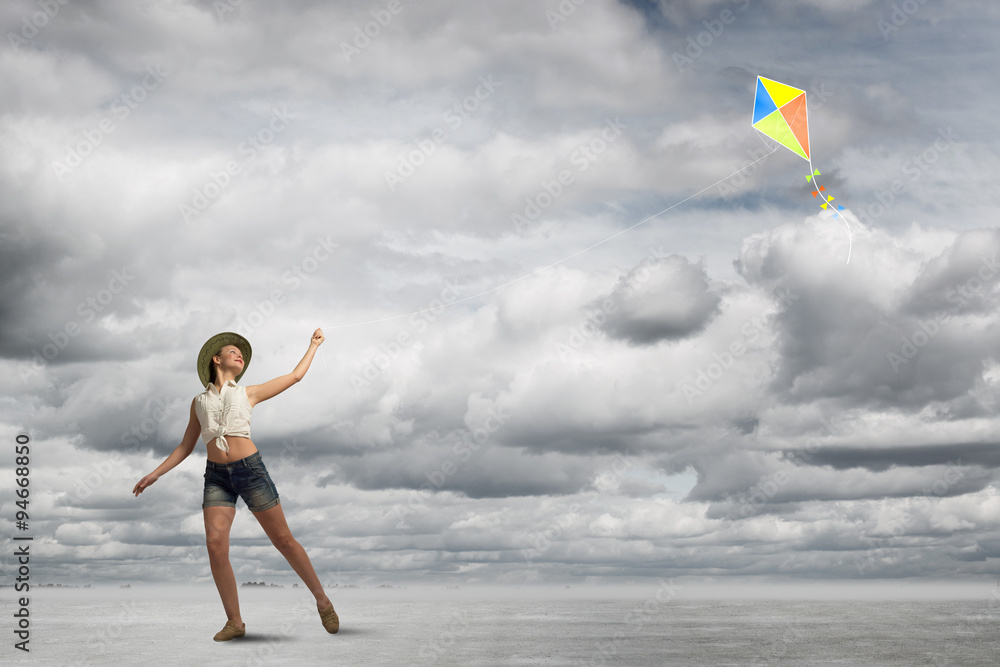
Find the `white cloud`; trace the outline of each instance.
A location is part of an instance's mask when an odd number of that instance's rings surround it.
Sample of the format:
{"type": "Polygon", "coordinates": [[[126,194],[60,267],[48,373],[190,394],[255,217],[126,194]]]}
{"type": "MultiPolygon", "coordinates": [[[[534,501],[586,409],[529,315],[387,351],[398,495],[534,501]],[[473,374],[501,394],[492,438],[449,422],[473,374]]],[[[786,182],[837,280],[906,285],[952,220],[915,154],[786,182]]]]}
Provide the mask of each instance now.
{"type": "MultiPolygon", "coordinates": [[[[368,4],[244,5],[220,17],[209,5],[154,3],[139,11],[70,3],[21,53],[0,52],[2,272],[3,431],[29,431],[46,457],[37,495],[54,539],[52,554],[77,578],[130,575],[170,581],[203,556],[200,498],[203,448],[135,500],[130,488],[178,445],[195,392],[194,355],[210,334],[235,328],[250,335],[255,355],[244,385],[291,372],[317,326],[328,336],[303,383],[255,410],[252,433],[275,479],[293,531],[319,567],[362,575],[434,576],[463,571],[481,580],[512,581],[664,571],[715,575],[733,571],[852,578],[860,557],[874,576],[977,575],[998,551],[992,442],[997,403],[994,276],[979,275],[999,247],[987,185],[995,168],[994,93],[981,86],[992,43],[969,36],[958,51],[952,27],[994,20],[961,7],[931,36],[929,15],[902,27],[888,47],[860,3],[816,2],[789,9],[765,2],[742,14],[681,72],[670,54],[731,3],[583,3],[553,29],[540,4],[409,3],[349,62],[339,45],[372,18],[368,4]],[[756,71],[809,88],[814,159],[851,229],[851,260],[844,222],[816,209],[803,160],[782,150],[713,188],[760,156],[761,144],[747,121],[756,71]],[[54,171],[154,64],[168,74],[62,181],[54,171]],[[864,541],[905,518],[892,561],[864,541]],[[392,188],[385,177],[406,162],[414,172],[392,188]],[[208,200],[188,222],[179,210],[200,195],[208,200]],[[289,118],[280,131],[267,130],[276,108],[289,118]],[[123,440],[137,429],[141,446],[129,452],[123,440]],[[114,270],[135,276],[111,291],[114,270]],[[938,151],[914,172],[913,158],[938,151]],[[955,477],[939,495],[924,490],[955,477]]],[[[243,509],[233,535],[260,562],[239,564],[240,572],[290,576],[283,560],[243,509]]],[[[33,4],[3,10],[11,26],[33,4]]]]}

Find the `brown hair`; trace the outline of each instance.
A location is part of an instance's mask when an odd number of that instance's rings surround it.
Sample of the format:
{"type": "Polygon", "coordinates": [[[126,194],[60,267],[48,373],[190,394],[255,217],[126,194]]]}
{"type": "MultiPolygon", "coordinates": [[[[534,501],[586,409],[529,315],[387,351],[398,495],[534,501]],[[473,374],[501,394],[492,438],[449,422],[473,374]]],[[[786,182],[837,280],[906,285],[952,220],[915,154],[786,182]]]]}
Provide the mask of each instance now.
{"type": "Polygon", "coordinates": [[[214,384],[216,380],[216,367],[214,361],[214,357],[220,355],[222,348],[226,346],[224,345],[213,354],[209,361],[209,384],[214,384]]]}

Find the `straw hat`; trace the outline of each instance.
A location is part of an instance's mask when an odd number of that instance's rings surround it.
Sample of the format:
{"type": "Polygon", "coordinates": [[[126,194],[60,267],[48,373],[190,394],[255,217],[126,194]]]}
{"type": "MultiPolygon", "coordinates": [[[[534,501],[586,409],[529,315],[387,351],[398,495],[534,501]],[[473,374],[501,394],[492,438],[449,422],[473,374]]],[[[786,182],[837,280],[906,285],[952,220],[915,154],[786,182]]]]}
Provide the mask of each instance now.
{"type": "Polygon", "coordinates": [[[241,352],[244,364],[243,369],[234,379],[238,382],[248,368],[252,354],[251,346],[247,339],[237,333],[229,332],[223,332],[211,337],[202,347],[198,355],[197,368],[203,386],[207,387],[209,382],[212,359],[224,345],[235,345],[241,352]]]}

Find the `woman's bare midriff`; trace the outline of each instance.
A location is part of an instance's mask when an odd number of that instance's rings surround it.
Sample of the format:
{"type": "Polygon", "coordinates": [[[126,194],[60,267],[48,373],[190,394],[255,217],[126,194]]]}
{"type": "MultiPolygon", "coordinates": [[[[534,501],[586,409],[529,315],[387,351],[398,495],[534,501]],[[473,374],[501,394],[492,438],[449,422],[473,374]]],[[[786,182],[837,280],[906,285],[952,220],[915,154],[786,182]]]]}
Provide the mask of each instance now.
{"type": "Polygon", "coordinates": [[[251,455],[258,451],[251,439],[237,436],[226,436],[226,440],[229,448],[229,453],[225,452],[216,445],[217,438],[212,440],[208,445],[208,461],[223,464],[233,462],[251,455]]]}

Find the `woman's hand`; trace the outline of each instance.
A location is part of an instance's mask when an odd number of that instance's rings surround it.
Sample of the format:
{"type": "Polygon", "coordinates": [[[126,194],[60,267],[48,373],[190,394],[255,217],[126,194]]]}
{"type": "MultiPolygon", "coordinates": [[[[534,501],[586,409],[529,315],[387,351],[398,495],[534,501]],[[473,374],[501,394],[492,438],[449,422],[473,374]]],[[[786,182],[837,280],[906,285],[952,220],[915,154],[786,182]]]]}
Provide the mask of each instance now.
{"type": "Polygon", "coordinates": [[[312,335],[311,344],[315,344],[317,347],[325,341],[325,337],[323,335],[322,330],[318,328],[312,335]]]}
{"type": "Polygon", "coordinates": [[[144,490],[155,482],[160,477],[154,473],[150,473],[137,483],[133,489],[133,494],[137,497],[144,490]]]}

